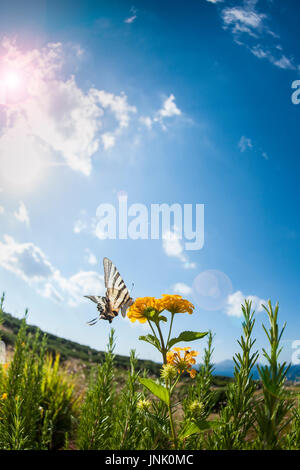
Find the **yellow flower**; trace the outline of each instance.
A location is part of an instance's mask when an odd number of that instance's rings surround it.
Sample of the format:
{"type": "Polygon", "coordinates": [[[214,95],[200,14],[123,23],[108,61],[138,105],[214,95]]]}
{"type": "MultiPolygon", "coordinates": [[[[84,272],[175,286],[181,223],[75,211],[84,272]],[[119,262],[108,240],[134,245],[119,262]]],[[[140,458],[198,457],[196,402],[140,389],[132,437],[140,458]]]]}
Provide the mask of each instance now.
{"type": "Polygon", "coordinates": [[[188,300],[184,299],[179,295],[162,295],[161,304],[161,305],[165,311],[166,310],[172,313],[172,314],[179,313],[183,313],[188,312],[186,313],[192,314],[194,309],[194,305],[190,302],[188,300]]]}
{"type": "Polygon", "coordinates": [[[8,397],[7,393],[3,393],[1,399],[3,400],[7,399],[7,395],[8,397]]]}
{"type": "Polygon", "coordinates": [[[169,363],[163,365],[161,371],[161,377],[166,380],[170,379],[175,378],[177,374],[177,370],[175,366],[173,364],[169,363]]]}
{"type": "Polygon", "coordinates": [[[175,366],[178,371],[178,373],[182,373],[186,371],[190,374],[191,378],[194,378],[196,375],[196,370],[191,368],[196,362],[195,358],[199,353],[196,351],[190,351],[190,347],[181,348],[177,347],[167,353],[167,363],[175,366]],[[182,357],[181,352],[185,352],[182,357]]]}
{"type": "Polygon", "coordinates": [[[128,310],[127,316],[133,323],[137,320],[142,323],[146,323],[147,319],[151,319],[151,316],[158,314],[162,311],[160,304],[160,300],[153,297],[144,297],[142,298],[137,298],[133,304],[128,310]]]}
{"type": "Polygon", "coordinates": [[[204,409],[204,404],[201,402],[197,400],[192,401],[189,406],[189,410],[193,415],[197,415],[201,414],[204,409]]]}
{"type": "Polygon", "coordinates": [[[146,399],[142,399],[138,401],[137,406],[141,411],[148,411],[151,406],[151,401],[146,399]]]}

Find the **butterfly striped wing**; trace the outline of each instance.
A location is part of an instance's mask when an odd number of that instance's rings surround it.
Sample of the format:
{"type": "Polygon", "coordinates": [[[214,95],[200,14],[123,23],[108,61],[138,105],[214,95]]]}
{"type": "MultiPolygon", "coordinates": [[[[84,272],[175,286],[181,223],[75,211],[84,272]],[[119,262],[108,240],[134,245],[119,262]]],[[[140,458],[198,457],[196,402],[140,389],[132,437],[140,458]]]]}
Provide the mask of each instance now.
{"type": "Polygon", "coordinates": [[[104,266],[104,274],[105,286],[107,289],[107,298],[109,299],[110,303],[111,310],[118,312],[120,308],[123,318],[126,314],[126,311],[128,307],[127,304],[130,299],[130,295],[128,290],[119,272],[114,264],[108,258],[104,258],[103,262],[104,266]]]}
{"type": "Polygon", "coordinates": [[[97,308],[99,312],[99,317],[97,317],[87,322],[90,326],[95,325],[97,322],[101,317],[104,312],[105,314],[106,306],[106,298],[101,296],[83,296],[91,300],[97,304],[97,308]]]}

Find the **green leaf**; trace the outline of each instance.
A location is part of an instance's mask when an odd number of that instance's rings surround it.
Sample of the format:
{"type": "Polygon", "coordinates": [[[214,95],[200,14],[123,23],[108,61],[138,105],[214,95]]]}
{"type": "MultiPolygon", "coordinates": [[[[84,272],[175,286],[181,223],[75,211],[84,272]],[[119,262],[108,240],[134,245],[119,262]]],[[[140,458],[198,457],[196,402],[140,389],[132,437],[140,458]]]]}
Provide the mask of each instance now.
{"type": "Polygon", "coordinates": [[[169,349],[174,345],[179,342],[187,342],[192,341],[203,338],[205,336],[209,333],[207,332],[202,332],[204,333],[199,332],[187,331],[183,331],[178,337],[170,339],[170,340],[168,344],[168,349],[169,349]]]}
{"type": "Polygon", "coordinates": [[[201,432],[202,431],[209,429],[214,429],[219,426],[219,422],[217,421],[208,421],[205,420],[201,421],[197,421],[197,426],[201,432]]]}
{"type": "Polygon", "coordinates": [[[169,398],[168,393],[166,388],[159,384],[158,384],[151,379],[143,378],[139,378],[140,383],[144,385],[147,388],[157,397],[168,405],[169,403],[169,398]]]}
{"type": "Polygon", "coordinates": [[[219,425],[217,421],[209,421],[203,420],[201,421],[188,423],[182,430],[179,435],[180,440],[190,436],[196,433],[200,433],[206,430],[215,428],[219,425]]]}
{"type": "Polygon", "coordinates": [[[198,426],[193,422],[189,423],[182,429],[182,430],[179,435],[179,438],[182,439],[189,437],[189,436],[200,432],[200,430],[198,426]]]}
{"type": "Polygon", "coordinates": [[[145,336],[140,336],[139,339],[149,343],[154,346],[161,352],[160,344],[158,338],[157,338],[153,335],[149,334],[145,336]]]}

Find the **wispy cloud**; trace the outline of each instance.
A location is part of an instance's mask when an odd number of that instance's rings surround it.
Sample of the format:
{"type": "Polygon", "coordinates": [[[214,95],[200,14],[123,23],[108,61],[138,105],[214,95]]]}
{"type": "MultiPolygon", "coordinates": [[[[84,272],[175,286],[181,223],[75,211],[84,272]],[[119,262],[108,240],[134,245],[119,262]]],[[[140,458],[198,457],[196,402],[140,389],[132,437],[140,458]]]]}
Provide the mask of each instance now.
{"type": "MultiPolygon", "coordinates": [[[[294,70],[298,68],[292,56],[284,52],[281,44],[279,35],[271,29],[270,25],[272,18],[264,12],[258,10],[258,0],[237,0],[234,6],[225,6],[219,9],[224,29],[231,31],[235,42],[240,45],[244,46],[254,55],[259,59],[267,60],[275,66],[281,69],[294,70]]],[[[220,3],[213,0],[206,0],[212,3],[220,3]]]]}
{"type": "Polygon", "coordinates": [[[241,136],[241,137],[238,143],[238,147],[241,153],[243,153],[247,151],[248,150],[257,153],[262,156],[265,160],[269,160],[269,157],[267,153],[256,147],[253,143],[252,139],[249,138],[245,136],[241,136]]]}
{"type": "Polygon", "coordinates": [[[137,18],[137,9],[133,6],[132,8],[131,6],[130,12],[130,16],[125,19],[124,22],[128,24],[130,24],[134,22],[137,18]]]}
{"type": "Polygon", "coordinates": [[[242,153],[246,151],[248,149],[246,148],[252,149],[253,146],[252,143],[251,139],[244,136],[243,135],[240,139],[239,144],[238,142],[238,147],[242,153]]]}
{"type": "Polygon", "coordinates": [[[30,222],[28,211],[23,201],[20,201],[18,210],[14,212],[14,214],[15,218],[21,222],[27,224],[25,225],[29,226],[30,222]]]}

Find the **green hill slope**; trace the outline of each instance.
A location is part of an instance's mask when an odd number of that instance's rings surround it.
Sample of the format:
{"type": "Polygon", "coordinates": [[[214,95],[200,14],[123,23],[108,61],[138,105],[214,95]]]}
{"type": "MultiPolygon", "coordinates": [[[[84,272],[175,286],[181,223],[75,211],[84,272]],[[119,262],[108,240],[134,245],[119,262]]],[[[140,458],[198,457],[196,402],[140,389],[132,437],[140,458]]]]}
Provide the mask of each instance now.
{"type": "MultiPolygon", "coordinates": [[[[58,352],[60,355],[63,361],[74,358],[87,363],[98,363],[102,361],[104,357],[104,352],[92,348],[88,346],[82,345],[76,342],[62,338],[46,332],[47,338],[47,347],[48,351],[53,353],[58,352]]],[[[6,344],[13,347],[16,339],[17,334],[21,324],[21,320],[7,313],[3,313],[3,329],[0,325],[1,333],[1,337],[6,344]]],[[[141,369],[145,369],[154,374],[158,374],[159,372],[160,364],[154,362],[149,360],[138,360],[138,367],[141,369]]],[[[129,367],[129,357],[120,355],[116,355],[115,360],[116,366],[124,369],[129,367]]],[[[28,332],[34,334],[38,329],[36,326],[28,325],[28,332]]]]}

